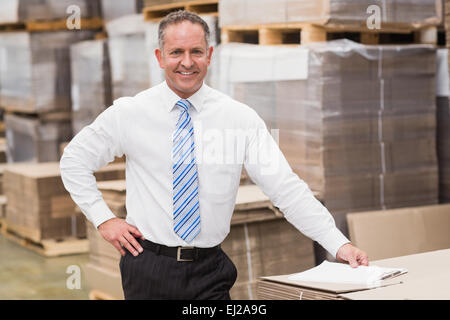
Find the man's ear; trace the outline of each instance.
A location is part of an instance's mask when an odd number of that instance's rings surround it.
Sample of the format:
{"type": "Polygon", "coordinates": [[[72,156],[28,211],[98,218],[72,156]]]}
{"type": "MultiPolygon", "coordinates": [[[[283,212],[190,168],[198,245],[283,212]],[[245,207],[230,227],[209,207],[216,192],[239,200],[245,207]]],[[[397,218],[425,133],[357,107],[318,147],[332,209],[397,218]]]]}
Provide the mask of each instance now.
{"type": "Polygon", "coordinates": [[[155,50],[155,55],[161,68],[163,69],[165,68],[162,57],[162,51],[158,48],[156,49],[155,50]]]}
{"type": "Polygon", "coordinates": [[[213,47],[211,46],[208,51],[208,57],[207,55],[208,62],[208,66],[210,65],[211,61],[212,54],[213,50],[213,47]]]}

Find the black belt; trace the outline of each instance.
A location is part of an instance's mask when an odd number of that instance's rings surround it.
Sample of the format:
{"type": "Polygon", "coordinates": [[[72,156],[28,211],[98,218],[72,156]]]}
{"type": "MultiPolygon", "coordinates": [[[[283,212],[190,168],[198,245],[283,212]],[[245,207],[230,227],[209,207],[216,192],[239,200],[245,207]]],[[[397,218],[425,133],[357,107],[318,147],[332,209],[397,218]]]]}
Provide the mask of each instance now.
{"type": "Polygon", "coordinates": [[[170,247],[160,244],[155,243],[148,240],[144,240],[137,238],[136,239],[141,245],[144,249],[148,249],[156,253],[177,259],[177,261],[192,261],[197,260],[216,252],[221,248],[220,244],[214,247],[209,248],[187,247],[170,247]]]}

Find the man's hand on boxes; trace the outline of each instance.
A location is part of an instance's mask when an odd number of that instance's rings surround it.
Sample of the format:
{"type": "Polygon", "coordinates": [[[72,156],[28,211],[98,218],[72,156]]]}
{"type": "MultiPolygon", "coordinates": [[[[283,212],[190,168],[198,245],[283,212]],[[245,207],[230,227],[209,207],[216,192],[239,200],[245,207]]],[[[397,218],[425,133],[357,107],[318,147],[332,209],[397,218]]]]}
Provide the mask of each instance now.
{"type": "Polygon", "coordinates": [[[349,243],[347,243],[340,247],[337,253],[336,260],[342,263],[346,263],[350,264],[351,267],[355,268],[359,266],[359,265],[368,266],[368,257],[367,253],[349,243]]]}

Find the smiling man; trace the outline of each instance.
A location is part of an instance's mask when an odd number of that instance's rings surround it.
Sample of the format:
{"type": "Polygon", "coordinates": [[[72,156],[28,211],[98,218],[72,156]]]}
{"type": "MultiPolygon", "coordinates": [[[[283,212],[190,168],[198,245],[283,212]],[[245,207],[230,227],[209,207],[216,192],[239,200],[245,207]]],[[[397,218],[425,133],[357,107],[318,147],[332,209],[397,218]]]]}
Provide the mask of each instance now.
{"type": "Polygon", "coordinates": [[[187,99],[201,88],[207,72],[207,69],[210,64],[213,48],[208,46],[209,30],[207,25],[204,21],[201,24],[186,20],[173,24],[170,16],[160,23],[159,32],[159,47],[155,53],[160,65],[165,71],[166,82],[170,89],[176,93],[180,98],[187,99]]]}
{"type": "Polygon", "coordinates": [[[165,81],[132,97],[124,97],[117,100],[90,125],[84,128],[65,149],[60,165],[64,185],[88,219],[97,227],[102,236],[121,252],[120,268],[125,299],[230,299],[229,291],[237,278],[236,267],[219,246],[228,234],[243,164],[251,178],[283,213],[288,221],[303,233],[319,243],[341,262],[348,262],[354,267],[368,264],[367,254],[350,244],[347,238],[336,228],[334,220],[326,208],[316,200],[308,187],[292,170],[261,119],[254,110],[203,84],[214,49],[209,46],[209,30],[207,24],[197,15],[184,11],[177,11],[166,16],[159,25],[159,47],[154,53],[165,73],[165,81]],[[97,188],[93,171],[126,154],[127,220],[116,218],[106,204],[97,188]],[[206,161],[204,150],[221,150],[220,139],[209,139],[211,132],[220,133],[227,131],[246,133],[234,135],[233,152],[234,162],[206,161]]]}

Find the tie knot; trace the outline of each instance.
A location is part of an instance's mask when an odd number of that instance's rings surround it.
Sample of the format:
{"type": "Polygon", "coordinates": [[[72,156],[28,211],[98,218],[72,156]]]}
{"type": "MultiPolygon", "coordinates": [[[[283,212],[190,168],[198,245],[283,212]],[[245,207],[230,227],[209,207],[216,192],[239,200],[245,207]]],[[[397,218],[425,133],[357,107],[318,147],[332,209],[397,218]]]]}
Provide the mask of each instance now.
{"type": "Polygon", "coordinates": [[[191,105],[189,101],[185,99],[183,99],[179,100],[176,104],[176,106],[177,106],[181,108],[187,112],[190,106],[191,105]]]}

